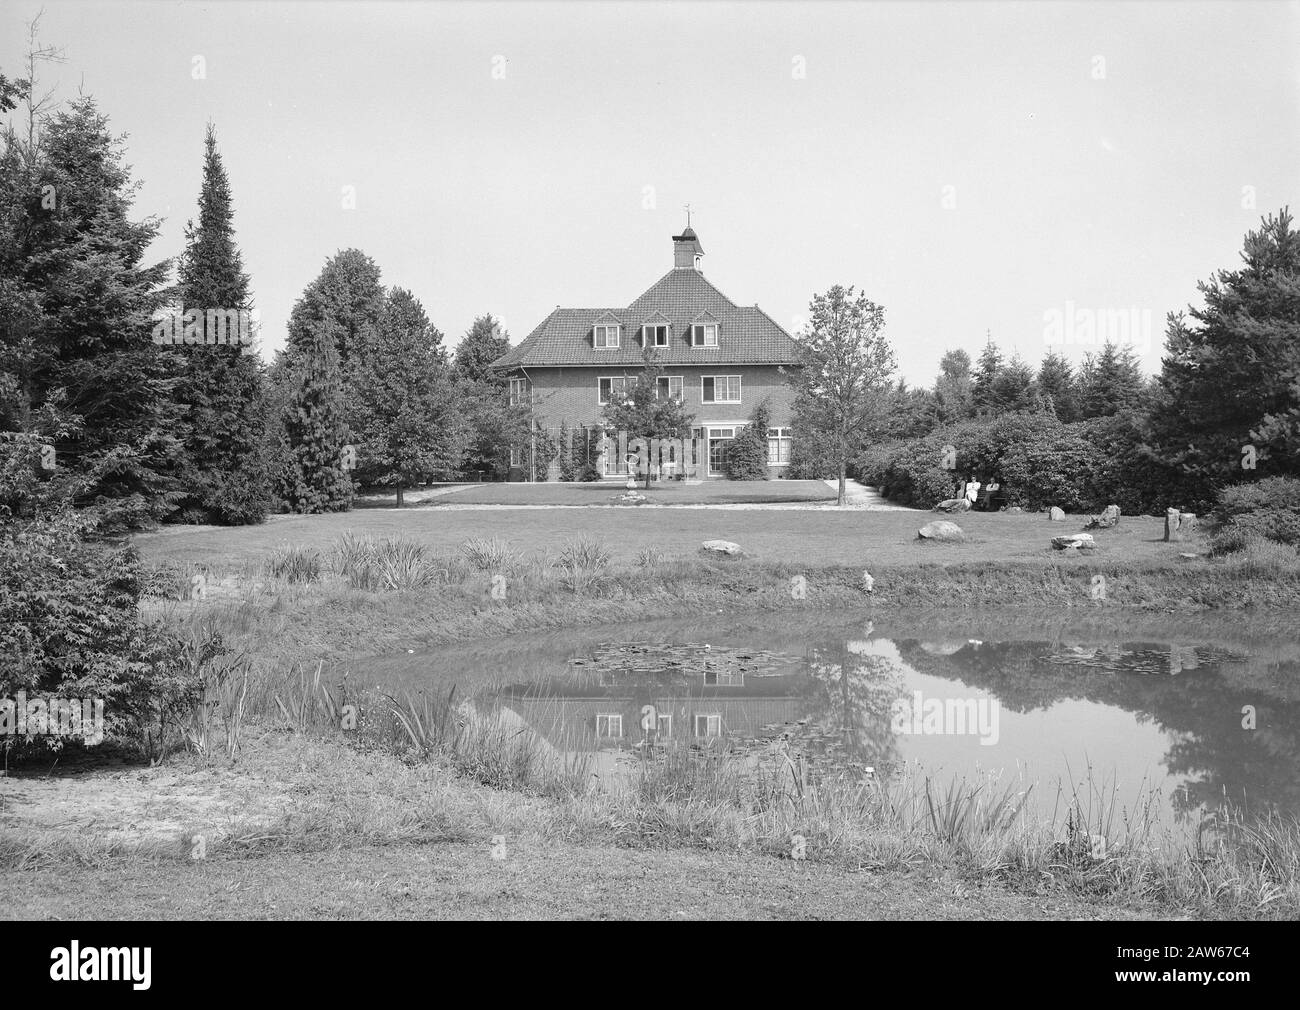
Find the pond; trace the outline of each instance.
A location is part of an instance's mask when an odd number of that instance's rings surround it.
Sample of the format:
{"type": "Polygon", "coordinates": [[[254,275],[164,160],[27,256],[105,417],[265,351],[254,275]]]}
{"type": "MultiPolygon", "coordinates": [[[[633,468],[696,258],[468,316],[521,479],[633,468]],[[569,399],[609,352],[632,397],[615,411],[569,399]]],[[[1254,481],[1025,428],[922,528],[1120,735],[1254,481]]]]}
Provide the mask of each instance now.
{"type": "Polygon", "coordinates": [[[867,619],[857,615],[776,614],[692,622],[657,622],[526,635],[433,652],[374,658],[352,666],[351,678],[394,692],[459,687],[457,696],[510,709],[560,750],[591,752],[605,768],[670,742],[704,748],[750,748],[779,743],[815,769],[880,778],[917,770],[936,779],[989,776],[1034,785],[1039,806],[1072,794],[1102,794],[1127,811],[1152,803],[1173,822],[1189,823],[1227,803],[1300,815],[1300,641],[1285,619],[1257,623],[1240,616],[1181,618],[998,613],[942,613],[867,619]]]}

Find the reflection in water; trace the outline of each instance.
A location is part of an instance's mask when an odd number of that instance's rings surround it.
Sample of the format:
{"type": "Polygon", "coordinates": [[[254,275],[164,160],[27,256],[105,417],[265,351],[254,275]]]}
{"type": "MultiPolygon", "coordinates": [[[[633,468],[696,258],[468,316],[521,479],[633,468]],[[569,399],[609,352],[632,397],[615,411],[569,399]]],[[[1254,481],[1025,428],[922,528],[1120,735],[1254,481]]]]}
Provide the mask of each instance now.
{"type": "Polygon", "coordinates": [[[1067,789],[1085,780],[1115,782],[1119,801],[1132,808],[1143,785],[1159,788],[1171,812],[1186,816],[1231,802],[1300,813],[1300,644],[1275,637],[1224,646],[1156,634],[1133,640],[1061,633],[999,642],[996,624],[986,624],[976,637],[922,637],[909,628],[894,633],[856,619],[852,624],[800,630],[692,628],[682,635],[663,627],[620,641],[564,637],[513,645],[486,658],[480,649],[386,665],[390,676],[478,682],[477,697],[512,709],[559,748],[600,752],[650,750],[667,740],[699,747],[760,745],[784,740],[814,766],[887,775],[914,761],[929,773],[957,776],[992,770],[1067,789]],[[956,707],[989,704],[1000,718],[995,746],[981,746],[976,732],[901,734],[891,724],[892,706],[918,692],[956,707]]]}

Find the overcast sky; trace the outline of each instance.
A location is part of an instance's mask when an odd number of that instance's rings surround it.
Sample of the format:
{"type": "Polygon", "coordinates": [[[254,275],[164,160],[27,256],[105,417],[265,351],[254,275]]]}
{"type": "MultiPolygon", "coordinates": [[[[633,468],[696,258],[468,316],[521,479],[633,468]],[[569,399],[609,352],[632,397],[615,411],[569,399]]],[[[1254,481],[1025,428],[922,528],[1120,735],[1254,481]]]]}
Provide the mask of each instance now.
{"type": "MultiPolygon", "coordinates": [[[[153,256],[175,256],[199,192],[204,124],[212,119],[234,191],[237,231],[270,351],[282,346],[290,306],[334,251],[355,245],[378,261],[385,283],[410,287],[453,346],[477,314],[496,313],[519,341],[555,306],[625,306],[672,265],[671,241],[690,202],[708,278],[738,304],[758,304],[789,329],[797,327],[812,295],[837,283],[857,285],[886,308],[887,329],[907,380],[929,385],[945,348],[980,350],[986,335],[1036,364],[1053,338],[1076,360],[1090,347],[1087,312],[1125,313],[1147,370],[1158,370],[1165,314],[1196,300],[1196,281],[1237,262],[1242,236],[1268,211],[1300,202],[1300,6],[1278,3],[789,4],[67,3],[45,0],[42,40],[66,47],[67,63],[44,72],[65,99],[83,87],[128,139],[128,159],[142,183],[136,212],[167,218],[153,256]],[[344,187],[355,187],[355,209],[345,209],[344,187]]],[[[6,0],[0,6],[0,71],[17,77],[25,27],[41,4],[6,0]]],[[[1117,314],[1101,326],[1121,336],[1117,314]]]]}

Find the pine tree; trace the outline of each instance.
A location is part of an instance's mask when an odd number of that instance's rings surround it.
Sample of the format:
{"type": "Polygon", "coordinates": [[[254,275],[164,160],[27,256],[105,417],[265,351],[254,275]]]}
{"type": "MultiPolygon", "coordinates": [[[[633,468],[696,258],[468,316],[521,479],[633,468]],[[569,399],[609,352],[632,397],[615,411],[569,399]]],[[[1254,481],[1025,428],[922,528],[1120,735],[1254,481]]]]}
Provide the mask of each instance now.
{"type": "Polygon", "coordinates": [[[506,353],[510,347],[509,336],[490,313],[476,318],[455,350],[455,368],[459,378],[468,383],[490,382],[502,386],[501,377],[493,373],[490,367],[491,363],[506,353]]]}
{"type": "Polygon", "coordinates": [[[1153,414],[1161,458],[1192,474],[1223,482],[1275,475],[1300,475],[1300,234],[1293,229],[1288,207],[1245,236],[1240,268],[1220,271],[1198,285],[1206,307],[1170,317],[1160,379],[1160,402],[1153,414]],[[1254,469],[1245,466],[1254,452],[1254,469]]]}
{"type": "Polygon", "coordinates": [[[451,377],[440,332],[431,325],[420,302],[407,290],[395,287],[388,295],[378,327],[356,353],[351,390],[353,429],[357,435],[358,467],[356,476],[364,482],[396,487],[398,508],[402,507],[404,489],[429,480],[452,478],[460,466],[468,436],[456,385],[451,377]]]}
{"type": "Polygon", "coordinates": [[[358,249],[345,249],[331,257],[294,306],[289,321],[288,343],[292,346],[309,347],[322,325],[327,325],[334,335],[339,366],[346,379],[356,351],[364,342],[366,333],[377,326],[384,307],[385,295],[378,267],[370,257],[358,249]]]}
{"type": "Polygon", "coordinates": [[[1037,378],[1038,386],[1047,403],[1060,421],[1064,423],[1070,423],[1079,419],[1078,392],[1073,366],[1064,356],[1055,351],[1049,351],[1042,360],[1037,378]]]}
{"type": "Polygon", "coordinates": [[[300,347],[293,365],[294,389],[284,426],[292,461],[285,501],[293,512],[314,513],[347,510],[351,504],[353,489],[349,471],[355,460],[355,447],[349,444],[337,348],[338,337],[331,327],[323,325],[314,332],[310,345],[300,347]]]}
{"type": "Polygon", "coordinates": [[[509,470],[509,447],[530,444],[530,410],[527,404],[510,405],[508,394],[509,376],[490,368],[490,364],[510,349],[509,335],[489,313],[476,318],[456,349],[454,360],[454,371],[471,431],[470,445],[465,458],[465,469],[493,472],[501,476],[509,470]]]}
{"type": "Polygon", "coordinates": [[[1079,394],[1081,414],[1084,419],[1107,416],[1141,406],[1146,386],[1136,354],[1130,346],[1121,346],[1107,340],[1097,356],[1085,356],[1085,366],[1079,394]]]}
{"type": "MultiPolygon", "coordinates": [[[[206,344],[183,347],[184,375],[178,398],[190,407],[184,430],[185,456],[181,478],[188,494],[180,506],[203,521],[225,524],[261,523],[271,505],[270,477],[264,452],[263,375],[250,345],[206,344]]],[[[206,135],[203,178],[197,225],[190,221],[186,231],[186,249],[180,261],[177,295],[183,308],[204,313],[209,309],[251,311],[249,284],[233,234],[233,211],[229,182],[216,144],[214,128],[209,124],[206,135]]]]}
{"type": "Polygon", "coordinates": [[[980,413],[991,413],[997,409],[997,396],[995,390],[995,384],[1004,366],[1001,353],[997,345],[989,339],[981,353],[973,373],[972,400],[973,408],[980,413]]]}
{"type": "Polygon", "coordinates": [[[174,476],[179,448],[174,436],[181,408],[173,401],[178,362],[173,351],[151,342],[151,318],[163,305],[168,262],[144,266],[144,254],[161,228],[155,217],[136,222],[128,219],[134,189],[120,139],[112,136],[92,97],[82,96],[47,120],[45,130],[30,144],[10,129],[4,136],[0,164],[0,362],[0,391],[7,390],[0,412],[20,429],[48,403],[55,402],[75,434],[54,443],[56,466],[95,477],[77,503],[101,505],[107,529],[122,528],[167,516],[178,497],[174,476]]]}
{"type": "Polygon", "coordinates": [[[998,371],[993,379],[990,408],[996,414],[1036,412],[1042,409],[1042,402],[1032,369],[1015,353],[998,371]]]}
{"type": "Polygon", "coordinates": [[[945,352],[940,363],[940,374],[936,380],[934,392],[939,419],[943,424],[950,424],[973,417],[974,410],[970,355],[965,350],[958,349],[945,352]]]}

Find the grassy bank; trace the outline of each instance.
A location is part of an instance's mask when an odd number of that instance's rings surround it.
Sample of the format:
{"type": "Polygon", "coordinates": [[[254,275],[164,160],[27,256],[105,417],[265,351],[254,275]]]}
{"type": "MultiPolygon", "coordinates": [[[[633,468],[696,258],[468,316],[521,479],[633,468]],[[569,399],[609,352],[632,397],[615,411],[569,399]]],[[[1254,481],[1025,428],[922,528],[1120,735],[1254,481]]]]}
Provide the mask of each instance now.
{"type": "MultiPolygon", "coordinates": [[[[533,566],[509,572],[476,571],[445,558],[446,579],[424,588],[405,591],[356,589],[327,573],[321,581],[305,585],[272,578],[255,569],[205,569],[209,590],[204,600],[154,598],[148,608],[169,620],[213,626],[244,650],[275,664],[424,649],[448,642],[496,638],[524,631],[631,622],[663,617],[697,618],[718,613],[773,612],[801,621],[800,613],[850,609],[868,618],[925,609],[946,611],[1000,607],[1033,608],[1040,612],[1104,614],[1251,610],[1284,612],[1300,609],[1300,563],[1246,553],[1222,559],[1125,561],[1103,556],[1057,556],[991,565],[980,562],[926,562],[872,566],[872,592],[866,592],[862,569],[753,560],[669,562],[643,568],[619,565],[573,578],[552,568],[533,566]]],[[[172,568],[171,591],[179,596],[197,568],[182,565],[172,568]]],[[[917,547],[920,555],[941,556],[943,547],[917,547]]]]}
{"type": "MultiPolygon", "coordinates": [[[[727,755],[675,750],[612,788],[596,787],[568,759],[546,754],[532,737],[483,715],[477,729],[411,735],[399,723],[376,718],[348,734],[320,710],[297,727],[260,713],[248,723],[234,763],[223,754],[178,754],[151,769],[10,780],[40,813],[23,821],[9,805],[0,834],[0,869],[7,871],[6,915],[48,914],[70,867],[76,867],[82,916],[133,915],[108,882],[128,877],[137,908],[155,904],[165,916],[323,915],[380,865],[405,880],[442,865],[439,907],[419,903],[424,887],[409,885],[397,905],[356,894],[352,915],[478,915],[482,883],[535,882],[497,902],[497,914],[597,915],[730,914],[723,871],[751,880],[750,900],[820,880],[810,916],[1077,918],[1156,917],[1294,918],[1300,911],[1295,825],[1223,823],[1199,845],[1181,848],[1139,823],[1106,814],[1104,797],[1063,797],[1059,816],[1039,823],[1024,814],[1024,796],[983,781],[940,788],[916,776],[887,783],[810,775],[794,760],[756,771],[727,755]],[[662,896],[641,910],[629,894],[611,899],[583,888],[653,874],[662,896]],[[263,896],[288,880],[298,892],[283,909],[263,896]],[[244,892],[214,896],[212,883],[239,880],[244,892]],[[334,870],[312,882],[305,868],[323,861],[334,870]],[[832,898],[834,878],[855,889],[832,898]]],[[[780,901],[776,914],[800,914],[780,901]]]]}

